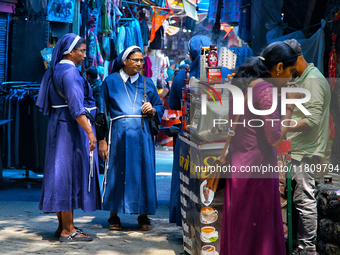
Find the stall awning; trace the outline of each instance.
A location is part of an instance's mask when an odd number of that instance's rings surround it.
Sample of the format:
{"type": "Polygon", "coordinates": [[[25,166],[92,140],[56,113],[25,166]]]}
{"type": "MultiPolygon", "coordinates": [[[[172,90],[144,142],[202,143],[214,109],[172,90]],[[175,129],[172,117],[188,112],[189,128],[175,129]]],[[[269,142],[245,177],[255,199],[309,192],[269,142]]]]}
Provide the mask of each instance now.
{"type": "Polygon", "coordinates": [[[171,4],[171,8],[175,11],[175,15],[171,17],[183,17],[187,16],[195,20],[199,23],[200,22],[205,18],[208,11],[209,1],[210,0],[197,0],[199,1],[193,0],[170,0],[169,3],[171,4]]]}

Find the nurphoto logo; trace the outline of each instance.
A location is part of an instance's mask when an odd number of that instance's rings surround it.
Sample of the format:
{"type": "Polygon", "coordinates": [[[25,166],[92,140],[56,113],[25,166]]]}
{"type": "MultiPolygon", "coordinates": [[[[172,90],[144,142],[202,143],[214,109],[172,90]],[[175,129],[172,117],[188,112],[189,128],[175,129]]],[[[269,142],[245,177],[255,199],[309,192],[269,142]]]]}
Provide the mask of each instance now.
{"type": "MultiPolygon", "coordinates": [[[[303,88],[297,87],[282,87],[281,90],[281,115],[286,115],[286,104],[294,104],[303,114],[307,115],[311,115],[310,113],[302,104],[307,102],[311,99],[311,94],[309,90],[303,88]],[[298,92],[306,95],[302,98],[298,99],[287,99],[286,94],[291,92],[298,92]]],[[[214,87],[215,88],[229,89],[233,99],[233,115],[244,115],[244,95],[241,89],[234,85],[228,84],[219,84],[214,87]]],[[[270,109],[266,110],[259,110],[254,108],[253,101],[253,88],[249,87],[247,89],[248,96],[247,97],[247,104],[250,111],[252,113],[259,116],[268,115],[272,114],[276,109],[278,105],[278,88],[274,87],[272,88],[273,92],[272,105],[270,109]]],[[[201,114],[206,116],[207,112],[207,94],[201,94],[201,114]]],[[[250,119],[247,124],[251,127],[261,127],[264,125],[264,121],[260,119],[250,119]],[[254,124],[259,123],[256,125],[254,124]]],[[[223,125],[228,124],[228,120],[224,119],[214,119],[213,122],[214,122],[213,126],[219,125],[223,125]]],[[[286,126],[285,122],[289,123],[290,122],[297,124],[296,120],[287,119],[281,122],[281,126],[286,126]]],[[[230,120],[231,127],[234,124],[242,124],[244,127],[246,124],[244,119],[243,122],[233,122],[230,120]]],[[[280,119],[268,119],[265,121],[270,121],[273,127],[275,121],[280,121],[280,119]]],[[[220,100],[222,108],[223,106],[220,100]]],[[[208,95],[212,96],[211,94],[208,95]]]]}

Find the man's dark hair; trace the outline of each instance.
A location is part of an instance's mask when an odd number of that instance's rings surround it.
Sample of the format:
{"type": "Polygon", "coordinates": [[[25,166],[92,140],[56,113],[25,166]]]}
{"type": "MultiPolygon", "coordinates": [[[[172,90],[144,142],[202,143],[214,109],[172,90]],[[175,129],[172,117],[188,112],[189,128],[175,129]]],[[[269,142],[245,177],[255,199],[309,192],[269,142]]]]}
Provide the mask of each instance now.
{"type": "Polygon", "coordinates": [[[281,42],[275,42],[267,46],[263,51],[259,57],[252,57],[248,59],[239,67],[235,71],[236,73],[232,81],[232,84],[238,86],[241,90],[245,90],[248,86],[252,80],[259,78],[267,78],[271,77],[270,70],[281,61],[284,69],[295,64],[297,60],[297,55],[291,46],[284,42],[280,41],[281,42]]]}
{"type": "Polygon", "coordinates": [[[85,72],[87,76],[88,75],[93,79],[97,79],[98,75],[97,69],[93,67],[88,68],[85,72]]]}
{"type": "Polygon", "coordinates": [[[303,54],[300,43],[296,40],[294,39],[291,39],[283,41],[287,44],[296,52],[297,56],[302,56],[303,54]]]}

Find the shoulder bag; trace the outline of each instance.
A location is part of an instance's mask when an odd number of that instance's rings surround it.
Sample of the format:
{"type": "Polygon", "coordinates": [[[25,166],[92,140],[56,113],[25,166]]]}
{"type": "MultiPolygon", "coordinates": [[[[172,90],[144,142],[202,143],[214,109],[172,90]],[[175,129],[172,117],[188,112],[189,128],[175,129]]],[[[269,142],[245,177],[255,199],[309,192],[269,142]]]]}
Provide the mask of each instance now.
{"type": "MultiPolygon", "coordinates": [[[[155,118],[155,116],[149,114],[147,118],[148,118],[150,129],[150,133],[151,131],[152,136],[154,136],[158,135],[159,129],[159,124],[158,118],[155,118]]],[[[144,102],[147,102],[146,83],[147,78],[145,76],[144,78],[144,102]]]]}

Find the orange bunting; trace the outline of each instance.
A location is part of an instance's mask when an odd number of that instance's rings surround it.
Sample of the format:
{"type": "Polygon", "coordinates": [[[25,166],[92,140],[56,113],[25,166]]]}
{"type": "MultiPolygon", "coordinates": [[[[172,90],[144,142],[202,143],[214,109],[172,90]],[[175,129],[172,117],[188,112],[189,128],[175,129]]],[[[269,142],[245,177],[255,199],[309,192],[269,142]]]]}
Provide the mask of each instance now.
{"type": "Polygon", "coordinates": [[[225,36],[223,37],[226,38],[228,36],[231,31],[233,31],[233,27],[228,24],[224,22],[221,23],[221,29],[219,30],[222,30],[226,32],[225,36]]]}
{"type": "Polygon", "coordinates": [[[153,6],[152,9],[153,9],[152,24],[150,39],[150,44],[155,38],[155,34],[157,30],[161,27],[164,21],[168,18],[170,14],[174,14],[171,8],[162,8],[153,6]]]}

